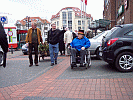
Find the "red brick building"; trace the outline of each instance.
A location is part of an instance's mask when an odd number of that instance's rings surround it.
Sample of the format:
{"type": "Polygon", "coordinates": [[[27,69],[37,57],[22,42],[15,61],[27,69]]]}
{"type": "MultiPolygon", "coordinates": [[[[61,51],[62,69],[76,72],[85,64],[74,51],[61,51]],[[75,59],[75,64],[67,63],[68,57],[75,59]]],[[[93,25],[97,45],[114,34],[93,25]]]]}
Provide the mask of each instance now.
{"type": "Polygon", "coordinates": [[[103,18],[111,21],[111,25],[110,23],[109,28],[111,28],[115,25],[126,24],[133,23],[133,0],[104,0],[104,7],[103,18]]]}

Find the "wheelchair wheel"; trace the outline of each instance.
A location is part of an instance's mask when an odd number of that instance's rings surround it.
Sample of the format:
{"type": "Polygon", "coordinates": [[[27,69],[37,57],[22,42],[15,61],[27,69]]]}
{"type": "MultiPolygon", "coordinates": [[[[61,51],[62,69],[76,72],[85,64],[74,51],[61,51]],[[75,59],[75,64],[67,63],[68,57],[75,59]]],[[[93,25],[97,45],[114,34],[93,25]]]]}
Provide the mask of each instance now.
{"type": "Polygon", "coordinates": [[[87,59],[87,66],[88,68],[91,67],[91,58],[89,56],[87,59]]]}

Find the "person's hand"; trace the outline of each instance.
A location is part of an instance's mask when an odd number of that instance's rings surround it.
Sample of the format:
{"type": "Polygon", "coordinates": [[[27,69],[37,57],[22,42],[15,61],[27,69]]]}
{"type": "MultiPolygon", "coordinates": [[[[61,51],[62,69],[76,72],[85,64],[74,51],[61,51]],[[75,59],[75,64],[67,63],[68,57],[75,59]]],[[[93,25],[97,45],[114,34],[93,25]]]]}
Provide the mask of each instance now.
{"type": "Polygon", "coordinates": [[[82,47],[81,50],[85,50],[85,47],[82,47]]]}

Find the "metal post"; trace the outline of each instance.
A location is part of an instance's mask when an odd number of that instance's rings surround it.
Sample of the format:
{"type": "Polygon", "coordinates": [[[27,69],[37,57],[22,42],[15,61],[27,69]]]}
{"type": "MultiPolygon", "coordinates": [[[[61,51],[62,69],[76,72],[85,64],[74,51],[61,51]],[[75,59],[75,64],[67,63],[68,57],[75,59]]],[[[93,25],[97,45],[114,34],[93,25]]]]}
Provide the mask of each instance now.
{"type": "Polygon", "coordinates": [[[28,17],[28,30],[29,28],[29,18],[31,17],[28,17]]]}
{"type": "Polygon", "coordinates": [[[11,44],[11,54],[13,54],[13,48],[11,44]]]}

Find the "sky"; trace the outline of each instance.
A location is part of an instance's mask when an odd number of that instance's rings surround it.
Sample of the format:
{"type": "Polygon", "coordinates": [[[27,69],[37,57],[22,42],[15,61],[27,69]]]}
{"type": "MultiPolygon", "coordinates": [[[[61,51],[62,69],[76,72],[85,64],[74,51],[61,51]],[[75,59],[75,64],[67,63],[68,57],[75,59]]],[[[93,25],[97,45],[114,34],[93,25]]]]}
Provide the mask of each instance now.
{"type": "MultiPolygon", "coordinates": [[[[50,21],[52,15],[54,15],[58,13],[62,8],[69,7],[79,7],[77,8],[81,9],[81,0],[0,0],[0,16],[7,16],[8,18],[8,24],[4,26],[14,25],[17,20],[21,20],[27,16],[34,17],[39,17],[43,19],[48,19],[46,20],[50,21]]],[[[105,0],[88,0],[87,3],[86,12],[92,16],[94,20],[98,19],[102,19],[103,17],[104,1],[105,0]]]]}

